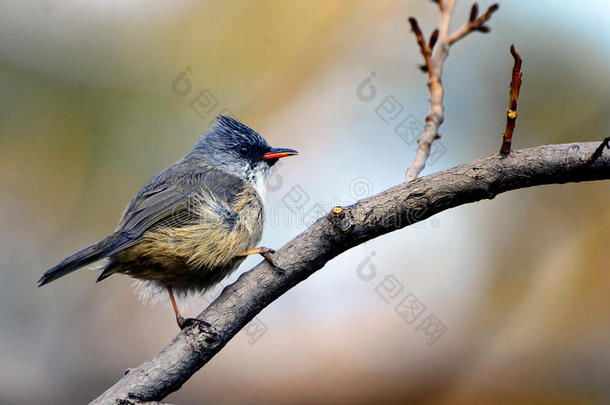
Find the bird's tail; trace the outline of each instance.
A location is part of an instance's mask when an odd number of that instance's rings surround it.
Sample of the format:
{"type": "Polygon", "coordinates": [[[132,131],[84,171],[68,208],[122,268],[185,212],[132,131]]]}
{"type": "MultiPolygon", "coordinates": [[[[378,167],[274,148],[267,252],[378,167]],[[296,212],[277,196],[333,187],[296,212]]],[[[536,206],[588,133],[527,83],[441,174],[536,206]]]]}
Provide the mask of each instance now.
{"type": "Polygon", "coordinates": [[[84,266],[99,260],[105,257],[109,247],[112,245],[116,238],[116,234],[112,234],[103,240],[80,251],[65,259],[55,266],[44,273],[37,283],[39,287],[70,273],[84,266]]]}

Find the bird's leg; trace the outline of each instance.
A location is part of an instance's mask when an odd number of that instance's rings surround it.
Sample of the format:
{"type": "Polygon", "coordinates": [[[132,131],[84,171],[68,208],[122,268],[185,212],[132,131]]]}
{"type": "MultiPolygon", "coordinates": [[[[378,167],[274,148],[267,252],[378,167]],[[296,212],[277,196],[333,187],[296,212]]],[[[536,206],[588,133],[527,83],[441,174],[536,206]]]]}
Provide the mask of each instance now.
{"type": "Polygon", "coordinates": [[[260,247],[246,250],[237,256],[246,256],[250,255],[259,254],[275,269],[279,272],[283,274],[285,271],[275,264],[270,256],[276,251],[269,248],[264,247],[260,247]]]}
{"type": "Polygon", "coordinates": [[[168,293],[176,316],[176,320],[178,325],[181,330],[195,323],[201,323],[207,326],[211,326],[206,322],[196,318],[184,318],[180,313],[177,306],[174,296],[173,291],[171,286],[167,286],[168,293]]]}
{"type": "Polygon", "coordinates": [[[166,288],[167,288],[172,306],[175,313],[177,323],[181,330],[182,328],[183,330],[184,326],[185,320],[180,313],[177,306],[174,296],[173,291],[171,286],[167,286],[166,288]]]}
{"type": "Polygon", "coordinates": [[[275,250],[269,248],[263,247],[258,247],[260,248],[255,248],[246,250],[238,255],[239,256],[246,256],[250,255],[259,254],[266,260],[272,264],[271,254],[275,253],[275,250]]]}

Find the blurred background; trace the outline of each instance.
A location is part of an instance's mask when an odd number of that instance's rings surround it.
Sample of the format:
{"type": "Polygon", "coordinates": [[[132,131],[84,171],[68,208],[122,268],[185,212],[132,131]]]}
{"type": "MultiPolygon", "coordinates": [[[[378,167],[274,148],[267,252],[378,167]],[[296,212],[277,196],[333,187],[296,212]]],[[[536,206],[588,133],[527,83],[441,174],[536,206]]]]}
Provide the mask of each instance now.
{"type": "MultiPolygon", "coordinates": [[[[401,182],[428,109],[426,79],[416,66],[423,62],[405,18],[415,15],[427,36],[436,25],[438,12],[431,1],[172,1],[33,0],[26,2],[2,2],[0,17],[0,399],[0,404],[84,403],[96,397],[124,374],[163,347],[178,331],[169,305],[146,306],[138,301],[129,278],[119,275],[95,285],[97,274],[84,269],[39,290],[35,284],[41,273],[63,258],[113,232],[126,203],[149,178],[184,155],[221,112],[233,115],[262,133],[272,145],[299,149],[301,156],[283,161],[269,182],[264,246],[279,248],[334,204],[352,203],[401,182]]],[[[346,252],[268,307],[219,354],[166,401],[176,403],[476,403],[601,404],[610,402],[610,182],[542,186],[500,195],[493,200],[459,207],[346,252]]],[[[446,119],[441,129],[442,137],[423,176],[497,152],[504,127],[512,60],[507,49],[514,42],[525,62],[514,148],[577,141],[599,141],[610,132],[610,29],[610,4],[605,0],[528,1],[504,0],[489,24],[491,34],[475,33],[453,46],[444,71],[446,119]]],[[[191,301],[184,313],[195,316],[220,289],[191,301]]],[[[458,1],[453,29],[465,22],[471,2],[458,1]]],[[[253,256],[237,272],[245,271],[261,259],[253,256]]]]}

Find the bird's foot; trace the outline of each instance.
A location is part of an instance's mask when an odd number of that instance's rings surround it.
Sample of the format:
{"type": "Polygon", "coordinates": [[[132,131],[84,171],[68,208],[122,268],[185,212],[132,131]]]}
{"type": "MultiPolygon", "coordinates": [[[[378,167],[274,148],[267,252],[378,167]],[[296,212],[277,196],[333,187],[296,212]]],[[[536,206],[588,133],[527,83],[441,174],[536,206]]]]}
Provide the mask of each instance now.
{"type": "Polygon", "coordinates": [[[197,324],[202,325],[206,327],[212,327],[209,323],[204,321],[197,318],[185,318],[181,316],[177,316],[176,319],[178,325],[181,330],[182,330],[190,326],[197,324]]]}
{"type": "Polygon", "coordinates": [[[285,270],[276,265],[272,259],[271,255],[275,253],[274,249],[263,247],[258,247],[260,248],[249,249],[241,253],[240,256],[245,256],[255,254],[260,254],[277,272],[281,274],[285,274],[285,270]]]}
{"type": "Polygon", "coordinates": [[[285,274],[285,270],[275,264],[271,256],[275,251],[276,250],[266,248],[268,249],[267,250],[263,252],[260,253],[263,258],[280,274],[285,274]]]}

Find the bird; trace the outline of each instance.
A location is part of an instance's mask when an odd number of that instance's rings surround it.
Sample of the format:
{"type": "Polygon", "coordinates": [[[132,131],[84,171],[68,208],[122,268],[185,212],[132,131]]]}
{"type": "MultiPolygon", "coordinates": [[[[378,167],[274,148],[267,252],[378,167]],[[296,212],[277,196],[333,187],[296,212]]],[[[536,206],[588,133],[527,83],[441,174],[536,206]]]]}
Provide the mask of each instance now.
{"type": "Polygon", "coordinates": [[[127,206],[115,231],[104,239],[66,258],[43,274],[38,283],[39,287],[93,263],[101,262],[97,283],[118,272],[139,280],[141,298],[168,293],[178,326],[182,329],[200,320],[182,317],[174,295],[205,292],[238,268],[248,255],[259,254],[275,268],[281,271],[272,261],[273,249],[257,246],[262,236],[264,221],[264,201],[265,182],[278,159],[299,154],[295,149],[271,147],[259,133],[231,117],[220,115],[210,129],[182,159],[163,170],[146,183],[135,195],[127,206]]]}

